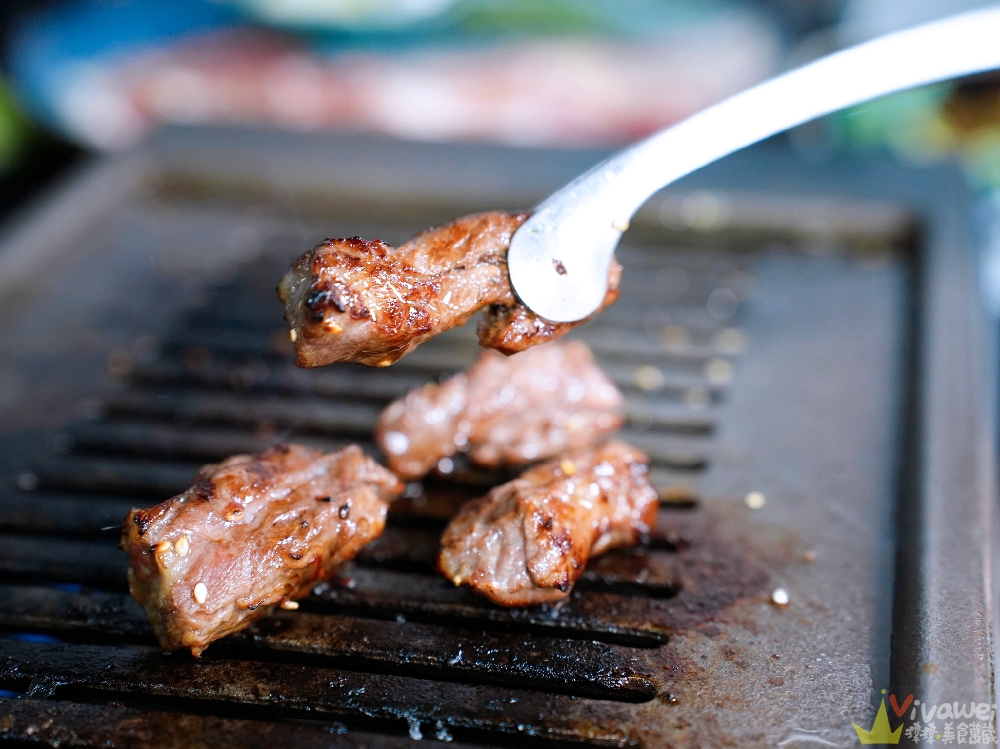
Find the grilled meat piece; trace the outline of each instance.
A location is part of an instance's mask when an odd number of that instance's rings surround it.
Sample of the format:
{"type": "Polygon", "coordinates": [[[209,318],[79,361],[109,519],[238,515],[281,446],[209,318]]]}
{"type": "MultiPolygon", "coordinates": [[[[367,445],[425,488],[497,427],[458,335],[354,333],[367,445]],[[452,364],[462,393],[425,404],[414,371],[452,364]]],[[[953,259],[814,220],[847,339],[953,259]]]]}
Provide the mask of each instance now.
{"type": "Polygon", "coordinates": [[[579,342],[558,342],[544,345],[507,358],[485,351],[467,373],[455,375],[441,384],[429,383],[387,406],[376,426],[376,440],[389,457],[390,467],[403,478],[416,479],[433,469],[440,459],[467,449],[473,462],[484,466],[517,465],[549,458],[569,450],[577,450],[592,445],[622,425],[622,395],[594,361],[588,346],[579,342]]]}
{"type": "MultiPolygon", "coordinates": [[[[388,366],[425,340],[466,321],[481,308],[490,307],[481,335],[483,344],[510,353],[559,337],[580,322],[554,324],[537,317],[520,303],[512,291],[506,265],[506,253],[515,230],[525,221],[528,215],[491,212],[467,216],[418,235],[398,248],[361,238],[329,239],[301,257],[278,285],[278,294],[284,306],[299,367],[316,367],[344,360],[375,366],[388,366]]],[[[616,300],[621,267],[613,260],[604,307],[616,300]]]]}
{"type": "Polygon", "coordinates": [[[443,533],[438,568],[457,585],[464,584],[495,603],[507,606],[522,606],[564,599],[583,570],[588,558],[618,546],[635,544],[651,530],[657,507],[657,494],[647,481],[648,459],[642,452],[617,440],[531,468],[517,479],[497,487],[484,497],[469,502],[461,509],[443,533]]]}
{"type": "Polygon", "coordinates": [[[124,523],[121,546],[129,556],[128,580],[131,594],[145,608],[157,638],[165,649],[189,648],[196,657],[214,640],[243,628],[270,612],[275,606],[307,595],[315,583],[326,579],[384,529],[388,501],[402,493],[403,483],[353,445],[331,454],[298,445],[277,445],[256,458],[246,455],[233,456],[221,463],[201,468],[191,489],[151,508],[131,511],[124,523]]]}

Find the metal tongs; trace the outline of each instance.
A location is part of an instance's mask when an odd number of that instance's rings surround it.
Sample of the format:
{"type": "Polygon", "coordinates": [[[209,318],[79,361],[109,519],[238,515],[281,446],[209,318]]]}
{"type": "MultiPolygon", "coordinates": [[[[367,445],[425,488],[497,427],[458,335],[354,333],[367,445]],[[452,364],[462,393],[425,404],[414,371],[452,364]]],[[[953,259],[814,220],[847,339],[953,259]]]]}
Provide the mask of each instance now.
{"type": "Polygon", "coordinates": [[[740,149],[810,120],[890,93],[1000,67],[1000,5],[889,34],[821,58],[763,82],[611,156],[545,199],[514,235],[508,254],[509,275],[518,297],[534,312],[550,321],[577,321],[595,312],[606,295],[609,261],[633,214],[653,193],[690,173],[740,149]]]}

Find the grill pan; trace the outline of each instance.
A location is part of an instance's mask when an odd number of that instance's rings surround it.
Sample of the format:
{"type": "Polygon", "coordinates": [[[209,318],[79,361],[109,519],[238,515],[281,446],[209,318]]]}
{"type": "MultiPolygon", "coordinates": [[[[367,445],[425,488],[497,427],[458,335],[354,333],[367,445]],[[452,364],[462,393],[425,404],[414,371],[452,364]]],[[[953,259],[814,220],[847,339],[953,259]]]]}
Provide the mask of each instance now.
{"type": "Polygon", "coordinates": [[[186,488],[197,465],[285,440],[329,448],[355,441],[377,456],[369,435],[380,408],[410,388],[469,366],[478,352],[472,331],[455,329],[384,370],[338,365],[314,371],[296,370],[273,286],[293,258],[326,236],[361,234],[400,243],[422,227],[479,209],[527,207],[600,154],[409,144],[356,136],[295,136],[250,131],[181,129],[163,132],[136,152],[89,165],[11,229],[0,252],[0,629],[0,737],[50,746],[403,746],[422,739],[467,745],[758,746],[855,745],[852,721],[871,724],[882,687],[928,699],[990,701],[993,615],[988,587],[993,515],[992,337],[976,306],[967,196],[950,170],[916,172],[877,161],[806,167],[772,144],[739,154],[654,199],[637,217],[618,255],[625,268],[620,302],[571,335],[587,342],[627,398],[624,438],[649,452],[663,504],[649,544],[595,559],[565,604],[509,610],[491,606],[433,572],[437,538],[456,506],[505,478],[457,461],[453,474],[412,485],[390,513],[387,532],[295,612],[281,612],[212,646],[201,660],[158,650],[142,611],[128,596],[117,529],[128,508],[148,506],[186,488]],[[772,605],[775,588],[789,591],[790,606],[772,605]],[[743,500],[753,491],[765,496],[758,510],[743,500]]]}

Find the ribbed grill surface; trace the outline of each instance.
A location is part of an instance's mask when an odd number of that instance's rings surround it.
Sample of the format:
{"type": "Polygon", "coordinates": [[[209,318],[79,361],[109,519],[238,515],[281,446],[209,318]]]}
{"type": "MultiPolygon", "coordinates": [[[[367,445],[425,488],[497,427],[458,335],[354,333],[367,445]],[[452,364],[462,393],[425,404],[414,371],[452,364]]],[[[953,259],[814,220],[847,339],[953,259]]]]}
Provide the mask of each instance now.
{"type": "Polygon", "coordinates": [[[129,508],[147,506],[185,489],[198,465],[241,452],[258,452],[281,439],[330,449],[354,441],[377,456],[370,433],[384,404],[425,381],[467,368],[478,352],[471,330],[459,330],[432,340],[388,370],[338,365],[311,372],[295,369],[273,286],[288,261],[288,247],[245,265],[232,281],[208,289],[205,305],[187,310],[163,310],[174,318],[167,336],[143,339],[111,356],[107,365],[117,384],[92,405],[91,414],[56,431],[10,434],[2,446],[4,483],[0,487],[0,627],[11,635],[0,641],[0,687],[25,694],[5,718],[9,736],[32,727],[50,742],[72,731],[81,746],[98,746],[109,737],[129,745],[169,746],[199,732],[211,745],[320,745],[332,729],[347,746],[377,745],[389,736],[496,743],[561,740],[620,744],[630,740],[628,704],[671,699],[649,657],[668,641],[674,617],[737,599],[766,579],[752,568],[728,575],[718,571],[739,561],[706,543],[706,522],[697,506],[693,487],[712,459],[712,442],[741,347],[740,306],[750,282],[744,255],[673,251],[666,272],[662,247],[623,251],[627,270],[621,302],[573,335],[589,343],[603,366],[626,394],[628,421],[620,436],[649,452],[665,502],[649,545],[594,559],[567,603],[506,611],[453,586],[433,570],[438,536],[455,507],[506,477],[458,461],[453,474],[412,485],[392,510],[385,535],[371,544],[334,584],[321,586],[296,612],[283,612],[213,645],[202,660],[159,652],[141,609],[126,594],[124,556],[115,546],[119,525],[129,508]],[[706,583],[685,588],[679,579],[706,583]]]}

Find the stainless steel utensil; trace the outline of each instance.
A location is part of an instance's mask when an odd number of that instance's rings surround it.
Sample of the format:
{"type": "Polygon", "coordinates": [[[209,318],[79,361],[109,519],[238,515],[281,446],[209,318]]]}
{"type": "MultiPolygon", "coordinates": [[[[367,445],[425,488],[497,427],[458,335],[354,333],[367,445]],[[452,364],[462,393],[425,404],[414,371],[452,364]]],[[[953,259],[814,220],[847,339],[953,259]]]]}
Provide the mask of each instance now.
{"type": "Polygon", "coordinates": [[[813,119],[900,90],[1000,67],[1000,5],[886,35],[819,59],[761,83],[613,155],[551,195],[536,207],[531,218],[515,233],[508,255],[510,276],[517,295],[532,311],[552,321],[580,320],[595,311],[605,297],[608,263],[634,212],[656,191],[688,174],[742,148],[813,119]]]}

